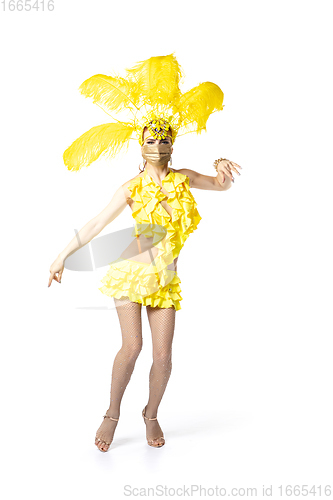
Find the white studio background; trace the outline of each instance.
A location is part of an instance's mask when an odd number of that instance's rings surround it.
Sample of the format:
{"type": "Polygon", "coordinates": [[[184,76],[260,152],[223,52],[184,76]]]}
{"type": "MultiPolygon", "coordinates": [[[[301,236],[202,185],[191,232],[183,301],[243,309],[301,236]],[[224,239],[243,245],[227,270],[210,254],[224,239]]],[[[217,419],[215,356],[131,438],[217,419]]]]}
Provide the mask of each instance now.
{"type": "MultiPolygon", "coordinates": [[[[272,486],[273,498],[280,498],[288,485],[315,486],[317,497],[332,480],[332,360],[331,284],[332,150],[331,1],[199,1],[135,2],[55,0],[53,10],[10,11],[7,0],[0,4],[1,57],[2,259],[2,329],[1,370],[3,410],[1,414],[2,496],[5,500],[21,498],[79,500],[126,496],[124,487],[141,488],[141,497],[148,497],[148,489],[161,485],[171,489],[181,487],[232,488],[257,488],[257,496],[262,498],[262,488],[272,486]],[[95,433],[108,406],[112,365],[115,354],[121,346],[120,328],[112,300],[97,290],[108,267],[82,273],[65,270],[62,281],[47,288],[50,265],[79,230],[108,204],[116,189],[139,172],[140,146],[133,140],[127,154],[113,161],[100,160],[77,173],[69,172],[61,161],[64,150],[87,129],[110,120],[107,115],[78,91],[79,84],[95,73],[121,73],[142,59],[174,52],[185,73],[183,92],[206,80],[218,84],[224,92],[224,110],[209,117],[206,133],[185,135],[174,142],[173,168],[190,168],[206,175],[215,175],[213,160],[224,156],[244,167],[228,192],[193,190],[202,220],[181,251],[178,267],[183,299],[177,316],[173,352],[173,371],[158,413],[167,444],[159,450],[148,447],[141,412],[148,399],[148,376],[151,364],[151,341],[146,312],[143,307],[144,346],[122,401],[121,416],[110,451],[104,455],[94,445],[95,433]]],[[[126,209],[101,235],[133,225],[130,209],[126,209]]]]}

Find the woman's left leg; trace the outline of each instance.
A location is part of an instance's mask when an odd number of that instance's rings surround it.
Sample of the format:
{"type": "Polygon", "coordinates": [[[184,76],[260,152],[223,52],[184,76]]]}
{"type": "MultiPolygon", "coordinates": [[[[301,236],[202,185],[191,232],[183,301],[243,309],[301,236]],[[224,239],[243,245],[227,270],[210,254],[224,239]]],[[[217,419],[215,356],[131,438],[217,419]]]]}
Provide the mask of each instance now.
{"type": "MultiPolygon", "coordinates": [[[[149,376],[149,399],[145,411],[145,415],[149,418],[153,418],[157,417],[157,411],[170,377],[172,366],[172,345],[174,334],[176,309],[172,308],[163,308],[147,306],[146,308],[152,335],[153,355],[153,362],[149,376]]],[[[157,420],[150,421],[145,420],[147,427],[147,440],[153,440],[163,436],[163,433],[157,420]]]]}

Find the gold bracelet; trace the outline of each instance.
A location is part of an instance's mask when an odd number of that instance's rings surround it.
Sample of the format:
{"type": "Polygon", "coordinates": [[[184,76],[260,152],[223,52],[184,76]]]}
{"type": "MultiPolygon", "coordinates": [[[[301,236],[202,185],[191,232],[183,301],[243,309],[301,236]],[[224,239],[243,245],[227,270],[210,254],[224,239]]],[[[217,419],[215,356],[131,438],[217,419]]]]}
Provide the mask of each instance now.
{"type": "Polygon", "coordinates": [[[220,161],[225,160],[226,160],[225,158],[221,158],[219,159],[214,161],[213,166],[214,166],[216,171],[217,171],[217,166],[220,161]]]}

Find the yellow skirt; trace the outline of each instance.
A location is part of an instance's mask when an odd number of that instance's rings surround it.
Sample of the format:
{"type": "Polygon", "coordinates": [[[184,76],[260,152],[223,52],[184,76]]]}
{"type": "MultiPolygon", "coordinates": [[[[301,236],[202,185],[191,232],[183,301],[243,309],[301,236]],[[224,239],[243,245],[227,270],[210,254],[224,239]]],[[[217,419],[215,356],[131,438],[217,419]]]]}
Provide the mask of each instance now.
{"type": "Polygon", "coordinates": [[[180,285],[181,281],[178,276],[177,272],[166,269],[161,273],[156,272],[156,268],[151,264],[119,258],[110,264],[110,268],[105,276],[101,281],[105,286],[98,288],[102,293],[118,299],[127,298],[132,301],[139,303],[145,306],[149,305],[153,307],[168,308],[173,307],[177,310],[181,309],[180,302],[182,298],[180,294],[181,290],[180,285]]]}

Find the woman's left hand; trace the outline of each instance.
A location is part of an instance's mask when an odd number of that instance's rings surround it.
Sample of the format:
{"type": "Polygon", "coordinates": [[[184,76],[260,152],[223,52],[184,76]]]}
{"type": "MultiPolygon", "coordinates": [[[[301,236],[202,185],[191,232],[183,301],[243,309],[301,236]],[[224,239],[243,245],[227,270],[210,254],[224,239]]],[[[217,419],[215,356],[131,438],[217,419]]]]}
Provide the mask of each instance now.
{"type": "Polygon", "coordinates": [[[226,159],[220,159],[217,164],[217,173],[221,175],[223,183],[225,180],[225,175],[227,175],[234,183],[234,178],[231,171],[235,171],[238,175],[242,175],[238,172],[236,167],[237,167],[241,169],[243,168],[236,163],[226,159]]]}

